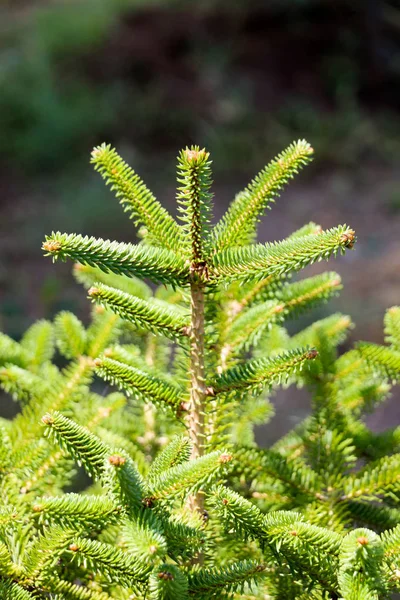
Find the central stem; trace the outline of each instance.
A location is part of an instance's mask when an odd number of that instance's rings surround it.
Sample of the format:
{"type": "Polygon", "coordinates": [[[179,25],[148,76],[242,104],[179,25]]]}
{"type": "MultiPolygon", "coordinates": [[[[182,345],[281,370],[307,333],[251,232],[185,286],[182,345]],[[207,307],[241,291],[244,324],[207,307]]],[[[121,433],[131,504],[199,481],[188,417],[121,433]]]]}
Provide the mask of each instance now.
{"type": "MultiPolygon", "coordinates": [[[[191,388],[189,419],[189,430],[192,443],[192,458],[197,458],[203,455],[204,451],[204,424],[205,402],[207,395],[205,381],[204,338],[204,326],[205,322],[204,309],[205,295],[204,284],[201,282],[193,282],[191,285],[191,315],[190,348],[191,388]]],[[[203,510],[203,495],[199,493],[192,497],[191,503],[192,508],[199,511],[203,510]]]]}

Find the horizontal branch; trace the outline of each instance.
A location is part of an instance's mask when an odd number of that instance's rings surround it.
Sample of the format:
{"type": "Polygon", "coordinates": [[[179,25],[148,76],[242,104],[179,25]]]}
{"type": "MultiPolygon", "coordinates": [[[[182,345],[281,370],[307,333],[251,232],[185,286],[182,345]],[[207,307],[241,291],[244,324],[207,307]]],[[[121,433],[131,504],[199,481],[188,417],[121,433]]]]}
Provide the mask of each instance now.
{"type": "Polygon", "coordinates": [[[42,247],[48,256],[52,256],[53,260],[69,258],[76,262],[96,267],[106,272],[111,272],[121,275],[135,276],[148,278],[156,282],[169,283],[173,285],[183,285],[189,282],[189,267],[178,255],[171,251],[149,246],[122,243],[74,234],[63,234],[58,232],[46,237],[42,247]]]}
{"type": "Polygon", "coordinates": [[[176,410],[182,400],[182,390],[177,386],[165,380],[137,368],[106,357],[101,357],[95,360],[95,364],[98,375],[122,389],[129,395],[136,394],[144,400],[163,406],[168,406],[176,410]]]}
{"type": "Polygon", "coordinates": [[[351,248],[355,240],[355,234],[353,230],[344,225],[319,233],[284,241],[230,249],[221,252],[213,257],[213,266],[212,277],[217,281],[251,280],[256,281],[275,275],[286,274],[291,271],[297,271],[312,263],[323,259],[327,259],[332,255],[336,255],[338,251],[344,252],[346,248],[351,248]]]}
{"type": "Polygon", "coordinates": [[[237,390],[247,390],[257,391],[265,387],[281,383],[298,372],[303,368],[307,361],[315,359],[318,355],[317,351],[313,349],[300,349],[285,353],[279,356],[269,359],[255,359],[233,367],[227,370],[216,378],[211,388],[214,394],[227,393],[237,390]]]}
{"type": "Polygon", "coordinates": [[[190,323],[190,317],[177,308],[170,306],[165,303],[165,307],[153,302],[141,299],[114,288],[99,283],[89,289],[88,294],[92,300],[111,310],[122,318],[131,322],[138,327],[143,327],[154,333],[165,335],[173,338],[188,335],[190,323]]]}

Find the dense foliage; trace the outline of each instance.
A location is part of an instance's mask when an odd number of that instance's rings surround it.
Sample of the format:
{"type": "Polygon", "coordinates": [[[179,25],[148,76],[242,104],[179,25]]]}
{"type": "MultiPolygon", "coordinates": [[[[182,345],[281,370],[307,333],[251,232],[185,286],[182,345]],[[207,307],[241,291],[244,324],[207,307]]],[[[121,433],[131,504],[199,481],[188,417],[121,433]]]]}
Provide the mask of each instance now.
{"type": "Polygon", "coordinates": [[[94,149],[91,160],[139,229],[142,241],[136,245],[55,232],[42,245],[48,256],[75,261],[74,275],[87,289],[94,306],[91,324],[87,328],[70,312],[60,312],[53,321],[38,321],[18,343],[2,333],[0,340],[0,384],[21,406],[14,421],[1,420],[0,591],[5,600],[44,598],[76,600],[213,598],[336,599],[357,600],[387,598],[400,584],[400,427],[377,435],[367,428],[363,417],[386,398],[400,368],[400,308],[392,307],[385,316],[386,347],[363,342],[340,356],[337,350],[352,325],[349,317],[335,313],[290,336],[285,323],[336,294],[342,285],[338,274],[329,272],[294,281],[290,277],[308,265],[354,247],[356,233],[344,224],[325,231],[312,222],[279,243],[256,244],[258,220],[283,187],[311,158],[313,150],[303,139],[289,147],[258,174],[245,190],[238,194],[219,223],[212,225],[211,165],[207,151],[188,147],[178,157],[178,219],[173,218],[159,203],[140,178],[109,145],[94,149]],[[307,386],[312,396],[312,414],[271,448],[262,450],[255,443],[253,426],[266,422],[274,412],[268,396],[281,384],[307,386]],[[91,478],[82,492],[69,492],[76,479],[76,464],[91,478]],[[161,285],[155,289],[142,280],[161,285]]]}

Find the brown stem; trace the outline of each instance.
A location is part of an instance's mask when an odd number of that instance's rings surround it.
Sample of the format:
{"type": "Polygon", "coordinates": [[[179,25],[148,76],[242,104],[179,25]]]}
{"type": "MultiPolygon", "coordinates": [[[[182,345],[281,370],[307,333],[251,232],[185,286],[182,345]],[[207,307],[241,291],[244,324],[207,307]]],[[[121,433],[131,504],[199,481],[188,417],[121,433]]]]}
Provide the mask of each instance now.
{"type": "MultiPolygon", "coordinates": [[[[203,455],[204,451],[204,422],[205,402],[207,393],[205,382],[204,339],[204,324],[205,320],[204,311],[204,284],[197,281],[191,284],[191,315],[190,348],[191,388],[190,405],[188,421],[189,425],[189,433],[192,443],[193,448],[192,453],[192,458],[197,458],[203,455]]],[[[191,504],[192,508],[202,512],[204,503],[202,494],[196,494],[191,500],[191,504]]]]}
{"type": "MultiPolygon", "coordinates": [[[[156,435],[155,428],[155,410],[153,405],[149,403],[144,404],[143,414],[145,426],[145,432],[143,438],[143,443],[146,449],[148,456],[151,456],[156,435]]],[[[146,364],[150,367],[154,367],[155,341],[155,337],[148,333],[147,339],[145,357],[146,364]]]]}

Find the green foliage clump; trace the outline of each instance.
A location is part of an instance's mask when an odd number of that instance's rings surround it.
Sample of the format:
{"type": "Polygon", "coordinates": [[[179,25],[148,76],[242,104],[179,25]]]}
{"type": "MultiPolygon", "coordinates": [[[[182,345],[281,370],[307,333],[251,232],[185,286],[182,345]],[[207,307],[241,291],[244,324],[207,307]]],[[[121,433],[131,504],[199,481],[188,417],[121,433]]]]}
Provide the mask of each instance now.
{"type": "Polygon", "coordinates": [[[42,245],[48,256],[76,261],[74,273],[94,304],[89,327],[65,310],[50,321],[36,322],[19,342],[0,334],[0,386],[21,405],[16,419],[0,421],[0,591],[3,599],[100,600],[214,598],[355,600],[388,598],[400,585],[400,427],[376,435],[365,425],[364,416],[385,399],[400,370],[400,308],[392,307],[385,317],[386,346],[363,342],[341,354],[337,350],[353,324],[347,315],[333,314],[290,336],[285,323],[336,295],[342,285],[339,275],[330,272],[293,281],[291,277],[308,265],[354,247],[356,233],[344,224],[325,231],[312,222],[279,243],[255,244],[258,221],[283,186],[312,158],[312,148],[302,139],[277,157],[236,197],[220,223],[212,225],[211,163],[207,152],[195,146],[179,154],[179,220],[175,220],[158,202],[139,177],[109,145],[94,149],[91,160],[141,230],[142,241],[136,245],[55,232],[42,245]],[[312,397],[312,414],[269,449],[257,447],[253,427],[266,421],[274,414],[270,397],[279,385],[307,386],[312,397]],[[79,465],[89,477],[82,492],[71,492],[79,465]]]}

